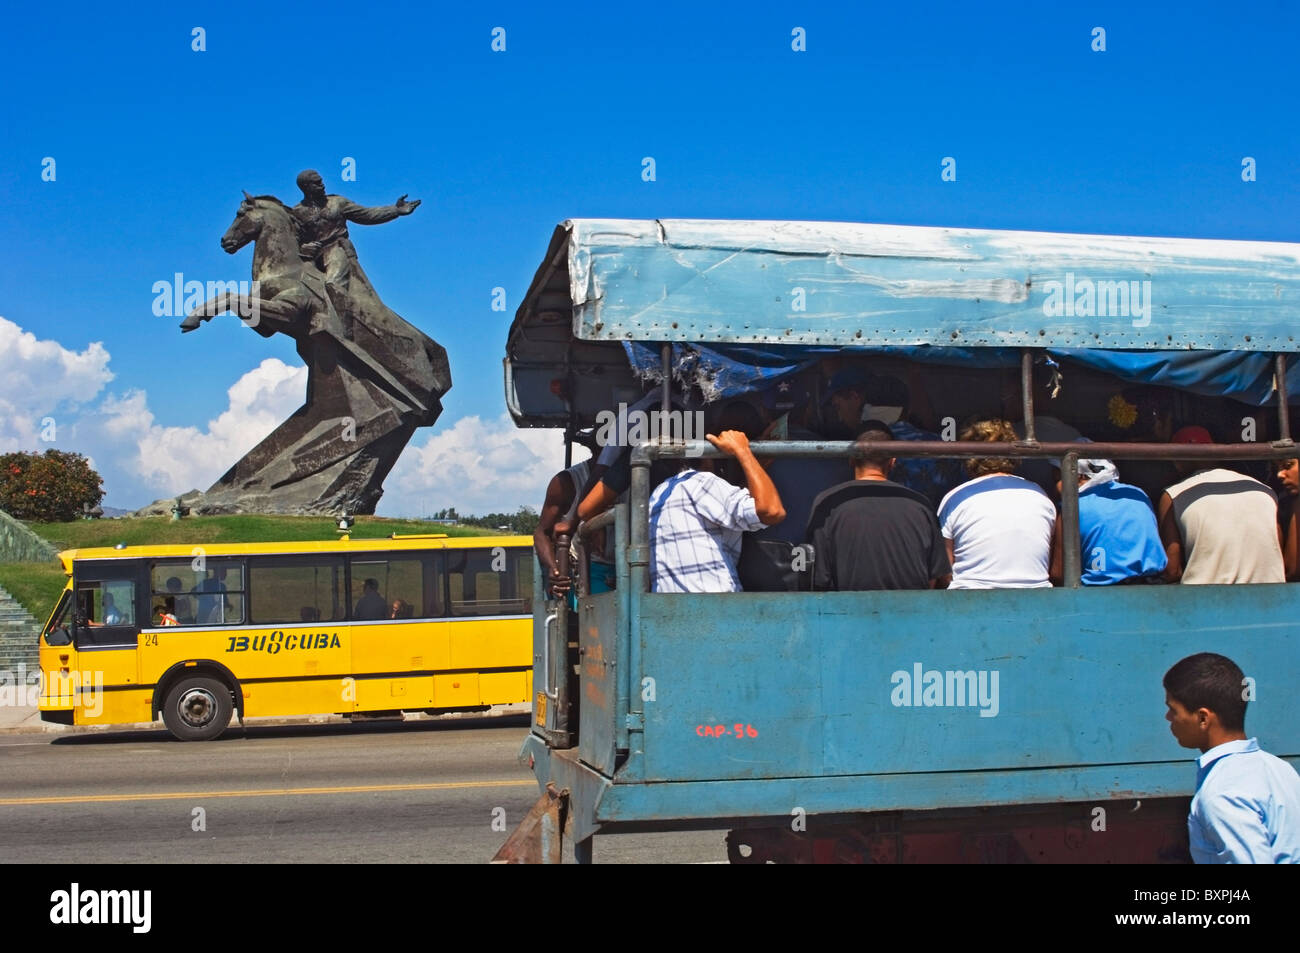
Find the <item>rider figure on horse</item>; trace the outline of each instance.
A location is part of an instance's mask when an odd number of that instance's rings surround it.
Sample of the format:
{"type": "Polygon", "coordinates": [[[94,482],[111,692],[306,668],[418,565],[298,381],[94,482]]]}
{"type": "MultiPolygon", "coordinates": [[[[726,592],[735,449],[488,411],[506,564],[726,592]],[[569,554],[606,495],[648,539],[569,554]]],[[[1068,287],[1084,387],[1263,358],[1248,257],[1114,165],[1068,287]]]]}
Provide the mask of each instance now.
{"type": "Polygon", "coordinates": [[[355,249],[348,236],[347,222],[365,225],[382,224],[411,213],[421,204],[420,200],[408,202],[405,194],[390,206],[368,207],[359,205],[342,196],[326,193],[322,178],[316,170],[304,170],[295,179],[303,194],[303,200],[291,209],[300,230],[301,255],[305,261],[312,261],[325,275],[326,288],[335,311],[343,317],[345,338],[353,339],[353,310],[348,304],[349,283],[353,266],[357,259],[355,249]]]}

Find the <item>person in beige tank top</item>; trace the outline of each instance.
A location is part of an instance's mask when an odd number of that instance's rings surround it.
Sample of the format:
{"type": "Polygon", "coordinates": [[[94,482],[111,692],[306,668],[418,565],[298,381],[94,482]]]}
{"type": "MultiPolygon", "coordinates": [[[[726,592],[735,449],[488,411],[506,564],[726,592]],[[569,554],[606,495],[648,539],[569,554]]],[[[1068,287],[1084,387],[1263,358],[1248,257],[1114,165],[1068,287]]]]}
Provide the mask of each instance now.
{"type": "MultiPolygon", "coordinates": [[[[1280,583],[1286,582],[1277,518],[1277,496],[1267,485],[1243,474],[1217,467],[1203,468],[1195,462],[1177,462],[1177,468],[1187,477],[1167,489],[1160,498],[1157,515],[1169,565],[1163,574],[1167,581],[1194,584],[1280,583]]],[[[1205,427],[1185,427],[1173,436],[1173,443],[1213,443],[1205,427]]]]}

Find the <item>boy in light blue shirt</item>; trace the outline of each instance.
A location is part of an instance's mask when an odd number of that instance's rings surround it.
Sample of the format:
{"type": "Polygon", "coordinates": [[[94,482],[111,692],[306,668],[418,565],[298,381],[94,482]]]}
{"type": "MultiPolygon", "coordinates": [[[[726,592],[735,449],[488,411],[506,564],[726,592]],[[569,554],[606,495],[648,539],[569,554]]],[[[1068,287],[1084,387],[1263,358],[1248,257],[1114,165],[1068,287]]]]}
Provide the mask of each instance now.
{"type": "Polygon", "coordinates": [[[1240,668],[1227,657],[1211,653],[1202,653],[1179,660],[1163,677],[1170,731],[1183,747],[1199,748],[1197,787],[1188,821],[1190,850],[1195,863],[1300,863],[1300,776],[1290,764],[1259,749],[1257,741],[1244,733],[1246,682],[1240,668]]]}

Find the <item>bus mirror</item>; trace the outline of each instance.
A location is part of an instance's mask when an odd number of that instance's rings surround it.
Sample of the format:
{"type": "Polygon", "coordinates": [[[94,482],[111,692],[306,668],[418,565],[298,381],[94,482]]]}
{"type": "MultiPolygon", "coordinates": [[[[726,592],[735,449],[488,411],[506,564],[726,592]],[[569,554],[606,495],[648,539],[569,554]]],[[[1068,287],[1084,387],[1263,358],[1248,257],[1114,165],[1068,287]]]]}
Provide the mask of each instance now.
{"type": "Polygon", "coordinates": [[[71,644],[72,640],[71,636],[66,628],[56,628],[46,634],[45,639],[47,645],[54,646],[62,646],[71,644]]]}

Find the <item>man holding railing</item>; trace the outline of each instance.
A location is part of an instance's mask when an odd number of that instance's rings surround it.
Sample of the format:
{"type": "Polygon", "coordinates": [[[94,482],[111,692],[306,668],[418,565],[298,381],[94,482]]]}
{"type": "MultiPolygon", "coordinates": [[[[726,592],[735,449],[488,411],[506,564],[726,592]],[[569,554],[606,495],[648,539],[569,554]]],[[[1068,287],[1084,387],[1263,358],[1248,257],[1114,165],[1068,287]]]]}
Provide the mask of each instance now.
{"type": "Polygon", "coordinates": [[[785,510],[770,478],[750,450],[748,438],[741,431],[725,430],[717,436],[707,435],[707,439],[717,448],[735,459],[741,468],[747,487],[736,487],[716,475],[685,464],[683,469],[659,485],[649,499],[650,569],[653,592],[732,592],[741,590],[737,567],[743,533],[776,524],[785,518],[785,510]]]}

